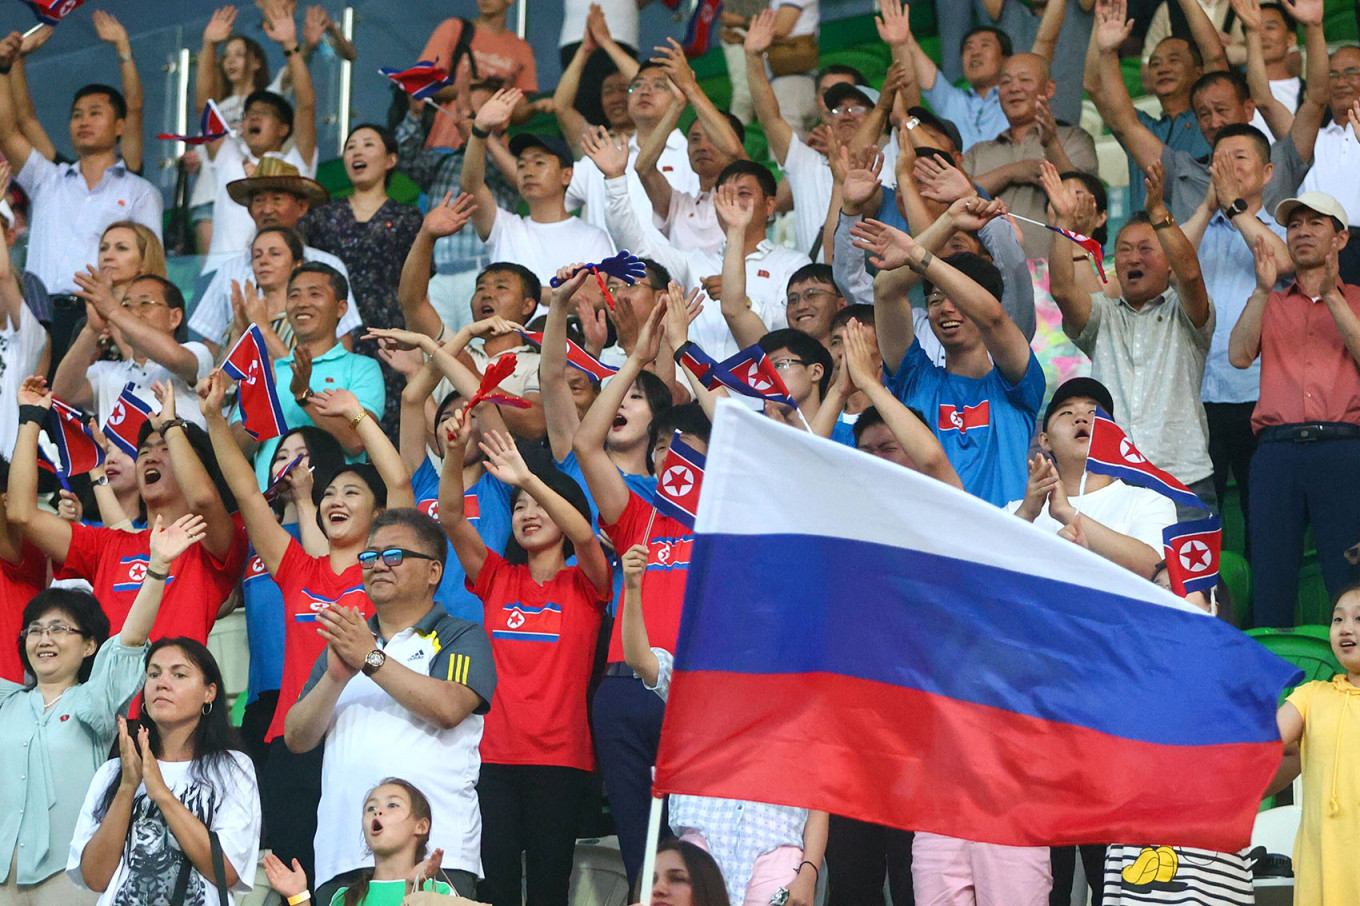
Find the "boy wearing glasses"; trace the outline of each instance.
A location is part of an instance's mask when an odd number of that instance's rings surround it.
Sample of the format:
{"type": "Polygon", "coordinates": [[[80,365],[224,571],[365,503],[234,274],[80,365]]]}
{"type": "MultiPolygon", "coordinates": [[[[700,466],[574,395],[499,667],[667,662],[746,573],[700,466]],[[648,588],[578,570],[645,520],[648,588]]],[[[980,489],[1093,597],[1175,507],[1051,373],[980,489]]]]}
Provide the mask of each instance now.
{"type": "Polygon", "coordinates": [[[86,301],[88,319],[58,366],[52,385],[55,396],[79,408],[93,408],[101,426],[112,412],[125,385],[132,384],[135,395],[153,409],[159,408],[150,386],[157,381],[169,382],[176,392],[176,409],[185,420],[204,427],[193,386],[213,369],[213,353],[202,343],[191,341],[182,343],[177,339],[185,314],[185,299],[177,286],[164,278],[152,275],[141,275],[129,287],[121,303],[114,300],[108,282],[78,274],[82,288],[77,295],[86,301]],[[124,354],[121,361],[100,361],[101,339],[111,337],[124,354]]]}
{"type": "Polygon", "coordinates": [[[366,622],[357,609],[335,606],[318,612],[317,629],[327,643],[298,702],[288,712],[284,736],[290,751],[306,752],[326,742],[315,845],[317,902],[328,902],[336,889],[349,884],[372,860],[362,837],[352,832],[352,816],[360,812],[367,792],[389,775],[408,779],[428,796],[432,813],[431,849],[442,849],[444,872],[460,896],[471,897],[480,866],[481,820],[476,791],[483,723],[495,690],[497,676],[487,635],[479,625],[450,616],[433,600],[445,568],[445,535],[437,522],[412,507],[387,510],[374,521],[365,550],[358,555],[365,589],[376,614],[366,622]]]}

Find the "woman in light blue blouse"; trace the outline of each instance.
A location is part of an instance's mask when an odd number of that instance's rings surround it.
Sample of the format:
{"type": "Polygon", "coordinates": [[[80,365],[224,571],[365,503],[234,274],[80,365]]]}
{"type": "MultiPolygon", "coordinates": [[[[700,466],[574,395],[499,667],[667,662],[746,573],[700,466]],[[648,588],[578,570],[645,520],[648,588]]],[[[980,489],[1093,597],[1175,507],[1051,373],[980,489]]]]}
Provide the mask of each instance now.
{"type": "Polygon", "coordinates": [[[204,535],[203,518],[188,514],[166,528],[158,517],[150,537],[150,556],[144,582],[116,637],[109,638],[110,624],[93,595],[66,589],[48,589],[35,596],[25,608],[18,645],[27,672],[35,681],[27,686],[0,680],[0,822],[0,904],[92,904],[98,896],[76,888],[65,876],[67,853],[82,802],[97,768],[105,762],[117,731],[116,716],[143,685],[146,645],[174,559],[204,535]]]}

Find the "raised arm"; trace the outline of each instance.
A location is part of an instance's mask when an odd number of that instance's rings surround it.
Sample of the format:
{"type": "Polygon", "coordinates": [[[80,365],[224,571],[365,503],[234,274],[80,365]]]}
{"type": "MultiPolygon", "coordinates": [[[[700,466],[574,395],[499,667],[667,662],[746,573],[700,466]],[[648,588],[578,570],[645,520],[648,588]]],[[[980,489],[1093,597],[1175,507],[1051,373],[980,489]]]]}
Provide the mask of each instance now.
{"type": "Polygon", "coordinates": [[[1241,369],[1249,368],[1260,354],[1263,313],[1278,278],[1279,266],[1274,248],[1259,237],[1253,247],[1256,278],[1256,286],[1230,334],[1229,347],[1229,360],[1234,367],[1241,369]]]}
{"type": "Polygon", "coordinates": [[[1133,19],[1126,19],[1127,7],[1126,0],[1098,0],[1086,59],[1085,86],[1107,127],[1142,171],[1162,156],[1163,144],[1149,129],[1140,122],[1119,68],[1117,50],[1132,31],[1133,19]]]}
{"type": "Polygon", "coordinates": [[[767,8],[752,18],[744,43],[747,77],[754,111],[767,139],[769,150],[774,160],[783,167],[793,136],[793,129],[782,116],[779,104],[766,73],[765,54],[774,38],[774,27],[777,13],[767,8]]]}
{"type": "Polygon", "coordinates": [[[1323,27],[1323,0],[1300,0],[1293,2],[1282,0],[1288,10],[1304,28],[1304,37],[1306,64],[1304,93],[1290,128],[1290,136],[1303,163],[1310,163],[1313,159],[1313,149],[1317,134],[1330,103],[1329,54],[1323,27]]]}
{"type": "MultiPolygon", "coordinates": [[[[1030,51],[1051,64],[1054,58],[1061,29],[1064,22],[1067,5],[1066,3],[1046,5],[1040,20],[1030,51]]],[[[1000,8],[994,17],[1000,13],[1000,8]]]]}
{"type": "Polygon", "coordinates": [[[222,97],[222,87],[219,83],[219,76],[216,52],[217,46],[231,36],[237,13],[235,6],[228,5],[215,10],[203,34],[201,46],[197,56],[195,83],[195,110],[201,114],[208,101],[222,97]]]}
{"type": "Polygon", "coordinates": [[[164,382],[154,382],[151,389],[162,406],[160,411],[148,417],[152,428],[160,434],[167,447],[176,478],[184,493],[188,509],[204,517],[207,531],[203,541],[203,548],[220,561],[226,557],[236,536],[233,523],[207,469],[189,440],[185,424],[176,418],[176,399],[173,387],[164,382]]]}
{"type": "Polygon", "coordinates": [[[855,247],[870,253],[869,260],[879,271],[874,280],[875,329],[881,358],[889,372],[896,372],[914,338],[914,329],[910,304],[907,293],[913,281],[905,280],[899,271],[908,264],[908,252],[916,246],[905,233],[879,221],[870,219],[853,225],[851,229],[855,247]]]}
{"type": "Polygon", "coordinates": [[[627,81],[631,82],[640,67],[638,61],[631,55],[613,38],[602,10],[595,4],[587,15],[587,27],[593,34],[596,43],[627,81]]]}
{"type": "Polygon", "coordinates": [[[347,420],[359,436],[369,460],[378,472],[387,490],[387,506],[391,508],[414,507],[416,503],[411,485],[411,475],[399,454],[378,423],[362,405],[352,392],[346,389],[324,390],[311,396],[310,410],[323,418],[335,416],[347,420]]]}
{"type": "Polygon", "coordinates": [[[605,178],[606,208],[605,214],[607,228],[617,247],[629,249],[635,255],[657,261],[673,275],[689,275],[689,269],[686,255],[668,242],[655,240],[656,232],[644,230],[634,206],[625,176],[628,159],[627,146],[602,127],[591,127],[584,132],[581,139],[584,152],[597,166],[605,178]]]}
{"type": "Polygon", "coordinates": [[[87,266],[86,271],[75,273],[75,281],[79,289],[77,295],[86,301],[108,325],[114,327],[133,350],[163,366],[186,384],[193,386],[198,380],[199,360],[192,351],[179,343],[172,334],[164,332],[133,313],[131,306],[137,304],[136,300],[126,299],[122,306],[113,299],[111,278],[93,266],[87,266]]]}
{"type": "MultiPolygon", "coordinates": [[[[1253,248],[1258,238],[1273,248],[1277,261],[1282,262],[1280,273],[1285,276],[1294,272],[1285,242],[1253,213],[1244,212],[1233,217],[1231,221],[1249,248],[1253,248]]],[[[1213,205],[1227,205],[1244,195],[1227,151],[1220,148],[1210,165],[1211,186],[1208,195],[1214,199],[1213,205]]],[[[1198,238],[1192,236],[1191,240],[1198,249],[1198,238]]]]}
{"type": "Polygon", "coordinates": [[[1291,129],[1294,112],[1276,99],[1271,91],[1264,60],[1259,0],[1231,0],[1231,6],[1242,26],[1246,45],[1246,76],[1251,98],[1270,130],[1269,138],[1273,141],[1284,137],[1291,129]]]}
{"type": "Polygon", "coordinates": [[[126,104],[127,112],[124,122],[124,131],[120,141],[120,150],[127,167],[134,172],[142,172],[144,160],[144,95],[142,83],[132,52],[127,30],[117,18],[103,9],[96,9],[93,14],[92,21],[99,39],[112,45],[118,57],[122,91],[126,104]]]}
{"type": "Polygon", "coordinates": [[[539,368],[541,395],[550,449],[555,462],[563,462],[572,451],[572,441],[581,422],[567,378],[567,324],[573,297],[591,274],[577,263],[560,269],[556,275],[564,282],[551,291],[548,312],[544,326],[539,368]]]}
{"type": "Polygon", "coordinates": [[[402,391],[398,449],[405,467],[411,474],[415,473],[427,458],[427,414],[432,393],[437,386],[439,377],[436,367],[432,361],[428,360],[406,383],[402,391]]]}
{"type": "MultiPolygon", "coordinates": [[[[440,202],[431,206],[403,264],[397,294],[406,328],[438,338],[444,330],[444,325],[429,299],[428,289],[432,271],[435,242],[440,238],[454,234],[464,227],[478,207],[471,194],[462,194],[455,198],[450,190],[440,202]]],[[[495,202],[492,196],[490,202],[494,210],[495,202]]]]}
{"type": "MultiPolygon", "coordinates": [[[[1077,282],[1073,258],[1070,252],[1070,241],[1054,232],[1050,239],[1049,272],[1051,295],[1061,311],[1063,331],[1070,337],[1079,336],[1089,320],[1092,306],[1090,295],[1077,282]]],[[[1094,208],[1094,197],[1087,195],[1078,195],[1063,185],[1056,168],[1045,162],[1041,176],[1042,184],[1048,196],[1056,225],[1069,230],[1075,230],[1075,225],[1083,203],[1088,211],[1094,208]]]]}
{"type": "Polygon", "coordinates": [[[589,520],[569,502],[553,490],[527,466],[513,440],[501,432],[491,431],[484,433],[481,449],[487,455],[486,468],[497,479],[509,485],[519,488],[533,498],[573,545],[578,564],[594,587],[602,593],[612,592],[612,579],[610,567],[589,520]]]}
{"type": "Polygon", "coordinates": [[[754,200],[740,197],[736,186],[732,181],[715,189],[714,202],[720,220],[727,224],[727,238],[723,257],[721,310],[728,327],[740,348],[745,348],[756,343],[769,329],[754,311],[747,295],[744,247],[746,231],[755,215],[754,200]]]}
{"type": "Polygon", "coordinates": [[[448,437],[439,486],[439,520],[469,581],[475,583],[487,558],[487,546],[475,527],[467,519],[465,513],[463,469],[464,456],[470,435],[472,414],[460,410],[448,437]]]}
{"type": "Polygon", "coordinates": [[[292,136],[296,148],[303,160],[309,164],[314,160],[317,149],[316,116],[316,98],[312,80],[305,57],[300,51],[293,5],[281,0],[269,0],[264,7],[265,15],[264,27],[267,35],[282,46],[287,62],[287,71],[294,90],[294,124],[292,136]]]}
{"type": "Polygon", "coordinates": [[[552,97],[553,111],[563,135],[575,155],[583,154],[580,144],[580,137],[591,125],[574,106],[579,92],[581,78],[586,62],[597,47],[591,31],[588,27],[571,60],[561,75],[552,97]]]}
{"type": "MultiPolygon", "coordinates": [[[[21,129],[15,108],[20,103],[14,99],[19,88],[23,87],[25,101],[31,105],[31,99],[27,96],[26,85],[20,86],[16,85],[11,72],[0,73],[0,151],[16,170],[16,174],[21,172],[34,147],[21,129]]],[[[17,32],[13,32],[0,42],[0,69],[10,69],[18,56],[23,37],[17,32]]]]}
{"type": "Polygon", "coordinates": [[[20,415],[19,431],[11,461],[5,505],[9,525],[16,527],[57,566],[66,560],[72,536],[71,524],[57,515],[38,509],[38,438],[52,404],[52,393],[47,389],[45,378],[30,375],[23,380],[17,393],[20,415]]]}
{"type": "Polygon", "coordinates": [[[878,18],[875,23],[880,39],[889,47],[893,61],[901,64],[904,69],[904,76],[899,88],[900,99],[906,107],[919,106],[921,102],[921,91],[920,72],[913,49],[915,42],[910,28],[909,9],[898,0],[881,0],[878,18]]]}
{"type": "Polygon", "coordinates": [[[471,218],[480,238],[485,241],[491,232],[498,210],[495,198],[485,181],[486,153],[486,136],[492,132],[505,128],[513,111],[524,95],[519,90],[511,88],[498,90],[476,113],[471,133],[466,144],[461,179],[462,189],[472,196],[475,203],[471,218]]]}
{"type": "Polygon", "coordinates": [[[739,159],[747,158],[744,146],[728,120],[701,88],[680,44],[672,38],[666,38],[667,45],[655,47],[655,51],[665,62],[665,70],[694,110],[710,141],[723,153],[739,159]]]}
{"type": "Polygon", "coordinates": [[[1211,310],[1209,298],[1198,256],[1193,245],[1170,216],[1163,199],[1163,168],[1158,161],[1147,172],[1145,183],[1147,190],[1145,206],[1159,243],[1170,264],[1182,307],[1196,329],[1202,327],[1209,321],[1211,310]]]}
{"type": "Polygon", "coordinates": [[[1203,73],[1229,69],[1229,61],[1219,31],[1196,0],[1175,0],[1179,5],[1190,30],[1192,39],[1200,52],[1203,62],[1203,73]]]}
{"type": "Polygon", "coordinates": [[[662,119],[639,147],[639,154],[632,165],[647,194],[653,215],[664,220],[669,214],[673,190],[669,182],[658,169],[659,158],[665,149],[667,140],[687,106],[683,97],[674,97],[662,119]]]}
{"type": "Polygon", "coordinates": [[[655,306],[642,327],[634,350],[611,380],[605,383],[599,395],[584,416],[573,440],[573,448],[603,523],[613,523],[619,519],[628,503],[630,491],[618,469],[609,456],[605,446],[609,429],[625,396],[641,371],[656,358],[665,330],[661,323],[669,306],[664,299],[655,306]]]}

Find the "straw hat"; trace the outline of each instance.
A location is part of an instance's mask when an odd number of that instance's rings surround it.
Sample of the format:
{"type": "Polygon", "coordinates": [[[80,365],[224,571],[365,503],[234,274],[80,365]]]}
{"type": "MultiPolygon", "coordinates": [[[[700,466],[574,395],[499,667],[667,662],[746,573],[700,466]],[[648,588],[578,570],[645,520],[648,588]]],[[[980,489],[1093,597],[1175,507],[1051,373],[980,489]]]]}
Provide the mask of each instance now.
{"type": "Polygon", "coordinates": [[[234,201],[248,208],[253,194],[263,191],[280,191],[290,193],[306,199],[314,209],[330,200],[327,190],[316,181],[302,176],[296,166],[278,157],[267,155],[260,159],[252,176],[230,182],[227,186],[228,195],[234,201]]]}

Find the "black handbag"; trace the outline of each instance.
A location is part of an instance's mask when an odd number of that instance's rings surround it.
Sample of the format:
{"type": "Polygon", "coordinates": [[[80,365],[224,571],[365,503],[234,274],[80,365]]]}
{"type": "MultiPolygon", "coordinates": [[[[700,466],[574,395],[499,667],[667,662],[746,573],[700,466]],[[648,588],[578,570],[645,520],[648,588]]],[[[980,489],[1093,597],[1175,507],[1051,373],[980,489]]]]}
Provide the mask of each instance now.
{"type": "Polygon", "coordinates": [[[170,256],[187,256],[196,254],[196,237],[193,226],[189,202],[189,176],[182,161],[177,164],[177,175],[172,205],[166,216],[163,228],[164,246],[166,254],[170,256]]]}

